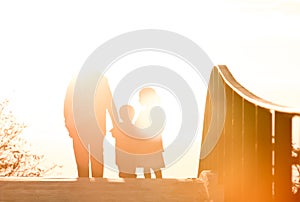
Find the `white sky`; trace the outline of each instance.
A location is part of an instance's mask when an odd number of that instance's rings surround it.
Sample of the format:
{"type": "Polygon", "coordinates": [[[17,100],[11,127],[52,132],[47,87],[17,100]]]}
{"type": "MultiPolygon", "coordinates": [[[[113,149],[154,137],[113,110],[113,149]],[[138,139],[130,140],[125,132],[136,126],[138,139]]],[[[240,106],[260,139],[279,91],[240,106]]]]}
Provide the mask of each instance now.
{"type": "MultiPolygon", "coordinates": [[[[70,140],[64,126],[63,113],[63,103],[67,85],[71,77],[79,70],[86,59],[96,48],[109,39],[126,32],[140,29],[153,28],[174,31],[191,39],[200,45],[208,54],[215,64],[226,64],[240,83],[257,95],[280,104],[300,107],[300,62],[299,58],[300,40],[300,1],[266,0],[251,0],[242,1],[234,0],[188,1],[162,0],[143,1],[139,0],[115,1],[51,1],[47,2],[37,1],[0,1],[0,98],[10,98],[12,111],[17,115],[18,119],[28,124],[25,135],[32,143],[34,148],[42,153],[46,153],[48,158],[64,165],[63,176],[75,176],[75,164],[70,140]]],[[[195,144],[190,151],[183,159],[170,169],[165,171],[165,175],[171,177],[195,177],[198,163],[199,145],[195,144]]],[[[107,172],[107,177],[114,177],[115,173],[107,172]]]]}

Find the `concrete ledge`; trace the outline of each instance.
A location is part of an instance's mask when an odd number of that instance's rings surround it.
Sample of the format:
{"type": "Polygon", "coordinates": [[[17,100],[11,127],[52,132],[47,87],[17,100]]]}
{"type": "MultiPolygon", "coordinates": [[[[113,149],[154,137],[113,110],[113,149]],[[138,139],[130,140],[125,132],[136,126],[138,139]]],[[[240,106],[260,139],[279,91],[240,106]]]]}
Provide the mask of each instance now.
{"type": "Polygon", "coordinates": [[[150,179],[122,179],[82,178],[78,179],[66,178],[15,178],[5,177],[0,179],[0,201],[204,201],[208,199],[208,194],[204,182],[198,179],[164,179],[160,180],[150,179]]]}

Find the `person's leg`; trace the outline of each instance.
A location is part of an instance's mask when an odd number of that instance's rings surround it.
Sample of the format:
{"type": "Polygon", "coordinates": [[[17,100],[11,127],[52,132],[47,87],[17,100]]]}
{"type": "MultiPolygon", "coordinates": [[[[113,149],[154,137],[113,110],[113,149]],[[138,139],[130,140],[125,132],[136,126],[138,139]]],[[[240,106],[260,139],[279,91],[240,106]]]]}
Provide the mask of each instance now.
{"type": "Polygon", "coordinates": [[[151,169],[152,168],[155,174],[157,180],[158,179],[162,179],[162,173],[161,168],[165,167],[164,159],[163,156],[162,152],[158,152],[158,153],[152,155],[152,162],[156,162],[152,165],[151,169]]]}
{"type": "Polygon", "coordinates": [[[144,175],[145,179],[151,179],[151,172],[150,168],[144,168],[144,175]]]}
{"type": "Polygon", "coordinates": [[[122,178],[126,178],[126,174],[122,172],[119,172],[119,177],[122,178]]]}
{"type": "Polygon", "coordinates": [[[136,178],[136,174],[127,173],[119,172],[119,177],[122,178],[136,178]]]}
{"type": "Polygon", "coordinates": [[[96,177],[101,178],[103,177],[103,164],[96,160],[94,157],[90,156],[91,162],[92,177],[96,177]]]}
{"type": "Polygon", "coordinates": [[[129,174],[129,178],[137,178],[137,175],[135,174],[129,174]]]}
{"type": "Polygon", "coordinates": [[[116,155],[116,163],[118,167],[119,173],[119,177],[122,178],[136,178],[136,173],[135,175],[136,170],[135,163],[136,165],[136,160],[134,155],[131,155],[119,149],[116,149],[115,153],[116,155]]]}
{"type": "Polygon", "coordinates": [[[161,169],[156,169],[155,172],[156,179],[162,179],[162,173],[161,169]]]}
{"type": "Polygon", "coordinates": [[[104,168],[103,163],[104,165],[103,152],[103,136],[99,135],[95,137],[94,138],[93,142],[90,142],[89,147],[90,156],[91,168],[91,175],[92,177],[101,178],[103,177],[104,168]]]}
{"type": "Polygon", "coordinates": [[[89,156],[88,152],[85,148],[81,143],[80,139],[78,138],[73,138],[73,146],[76,162],[77,167],[78,177],[89,177],[89,162],[88,158],[89,156]]]}

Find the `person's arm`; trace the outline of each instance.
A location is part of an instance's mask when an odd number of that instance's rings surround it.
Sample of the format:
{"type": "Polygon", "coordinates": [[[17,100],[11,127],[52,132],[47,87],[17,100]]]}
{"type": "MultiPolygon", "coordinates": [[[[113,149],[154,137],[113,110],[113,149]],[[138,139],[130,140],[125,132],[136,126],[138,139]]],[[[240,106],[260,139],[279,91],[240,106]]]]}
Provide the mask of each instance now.
{"type": "Polygon", "coordinates": [[[113,99],[113,97],[110,89],[109,84],[107,80],[107,78],[103,78],[105,79],[105,83],[107,92],[106,91],[107,99],[107,109],[109,113],[110,117],[112,121],[113,126],[115,127],[117,127],[115,126],[119,124],[119,118],[115,103],[113,99]]]}
{"type": "Polygon", "coordinates": [[[98,84],[97,89],[95,96],[95,105],[94,107],[97,120],[99,126],[103,132],[103,135],[107,134],[106,133],[106,111],[108,111],[114,128],[118,125],[119,121],[118,115],[115,104],[114,103],[111,91],[107,80],[105,77],[101,77],[98,84]]]}
{"type": "Polygon", "coordinates": [[[66,96],[64,102],[64,112],[65,126],[67,129],[69,133],[69,137],[70,135],[71,139],[74,132],[75,127],[74,123],[73,112],[73,94],[75,82],[76,78],[74,77],[69,84],[69,85],[67,89],[66,96]]]}

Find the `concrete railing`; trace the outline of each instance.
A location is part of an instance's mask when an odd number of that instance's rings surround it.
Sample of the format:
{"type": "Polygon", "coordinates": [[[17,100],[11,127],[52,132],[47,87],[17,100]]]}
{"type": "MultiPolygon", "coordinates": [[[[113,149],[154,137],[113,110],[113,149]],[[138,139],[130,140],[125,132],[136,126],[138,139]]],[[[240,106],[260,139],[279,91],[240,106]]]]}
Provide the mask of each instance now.
{"type": "Polygon", "coordinates": [[[218,182],[224,186],[224,201],[291,201],[295,200],[292,191],[292,137],[293,117],[300,115],[300,110],[282,106],[271,103],[256,96],[239,84],[234,78],[226,66],[217,66],[212,70],[207,96],[205,110],[199,173],[204,170],[211,170],[218,175],[218,182]]]}
{"type": "Polygon", "coordinates": [[[123,201],[127,202],[138,201],[146,201],[150,202],[155,201],[164,201],[168,202],[177,201],[184,201],[188,202],[195,201],[207,201],[208,197],[207,190],[203,181],[196,179],[160,179],[156,180],[152,179],[121,179],[87,178],[71,179],[24,178],[0,178],[0,201],[24,201],[28,202],[39,201],[107,201],[123,201]]]}

